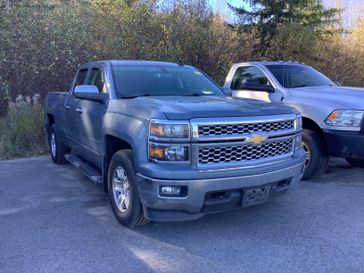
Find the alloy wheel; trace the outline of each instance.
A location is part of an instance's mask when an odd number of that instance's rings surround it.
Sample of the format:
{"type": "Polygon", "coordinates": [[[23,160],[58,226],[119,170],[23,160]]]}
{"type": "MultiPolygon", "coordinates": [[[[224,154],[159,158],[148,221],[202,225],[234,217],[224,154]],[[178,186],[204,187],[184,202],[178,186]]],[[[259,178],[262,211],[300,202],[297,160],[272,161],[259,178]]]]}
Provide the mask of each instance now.
{"type": "Polygon", "coordinates": [[[128,211],[128,209],[130,206],[130,187],[128,178],[126,173],[123,167],[119,166],[115,169],[113,176],[112,183],[113,196],[115,203],[120,211],[120,212],[124,213],[128,211]]]}
{"type": "Polygon", "coordinates": [[[304,163],[304,167],[307,168],[311,161],[311,152],[308,146],[304,143],[302,143],[302,146],[305,152],[306,156],[305,162],[304,163]]]}

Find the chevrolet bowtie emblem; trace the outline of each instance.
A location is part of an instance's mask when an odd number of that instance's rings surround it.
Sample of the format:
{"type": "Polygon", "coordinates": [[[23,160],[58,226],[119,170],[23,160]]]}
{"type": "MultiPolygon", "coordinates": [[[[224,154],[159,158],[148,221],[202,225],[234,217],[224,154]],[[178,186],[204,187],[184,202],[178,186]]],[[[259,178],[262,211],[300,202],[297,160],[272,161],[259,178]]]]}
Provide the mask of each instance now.
{"type": "Polygon", "coordinates": [[[252,143],[256,145],[259,145],[263,143],[263,142],[267,140],[267,137],[266,137],[259,135],[251,135],[246,138],[246,140],[248,143],[252,143]]]}

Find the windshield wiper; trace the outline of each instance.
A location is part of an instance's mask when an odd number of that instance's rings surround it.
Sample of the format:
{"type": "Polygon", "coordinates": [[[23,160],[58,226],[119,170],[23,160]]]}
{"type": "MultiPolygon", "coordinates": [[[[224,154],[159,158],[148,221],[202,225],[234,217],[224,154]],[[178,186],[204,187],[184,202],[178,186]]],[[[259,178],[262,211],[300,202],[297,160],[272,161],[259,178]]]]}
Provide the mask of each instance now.
{"type": "Polygon", "coordinates": [[[295,88],[304,87],[308,86],[305,84],[301,84],[303,85],[292,86],[289,88],[295,88]]]}
{"type": "Polygon", "coordinates": [[[133,99],[138,97],[142,97],[151,96],[150,94],[139,94],[141,95],[127,96],[123,96],[120,98],[125,99],[133,99]]]}
{"type": "Polygon", "coordinates": [[[201,94],[197,93],[194,93],[190,94],[185,94],[182,96],[203,96],[201,94]]]}

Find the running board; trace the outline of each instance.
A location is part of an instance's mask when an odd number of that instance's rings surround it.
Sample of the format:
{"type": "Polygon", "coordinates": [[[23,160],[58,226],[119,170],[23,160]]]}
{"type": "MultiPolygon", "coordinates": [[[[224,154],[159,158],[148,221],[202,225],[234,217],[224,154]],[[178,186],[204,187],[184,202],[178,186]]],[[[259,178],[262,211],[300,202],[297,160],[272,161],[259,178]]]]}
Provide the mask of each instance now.
{"type": "Polygon", "coordinates": [[[66,154],[65,157],[66,160],[74,166],[81,170],[87,177],[95,183],[99,184],[103,184],[102,179],[102,174],[95,168],[78,157],[74,155],[70,154],[66,154]]]}

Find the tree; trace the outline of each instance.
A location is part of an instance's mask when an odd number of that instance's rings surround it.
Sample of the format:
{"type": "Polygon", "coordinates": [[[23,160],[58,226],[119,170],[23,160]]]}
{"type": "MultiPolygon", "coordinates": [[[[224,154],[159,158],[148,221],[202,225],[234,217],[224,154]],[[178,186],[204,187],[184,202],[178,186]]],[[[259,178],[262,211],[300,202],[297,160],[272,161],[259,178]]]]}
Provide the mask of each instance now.
{"type": "Polygon", "coordinates": [[[260,35],[260,47],[256,49],[265,52],[270,47],[270,42],[278,32],[279,28],[284,25],[291,24],[298,24],[308,29],[318,35],[328,31],[333,31],[338,20],[337,15],[339,14],[340,10],[333,8],[329,9],[325,9],[319,0],[243,0],[244,6],[242,7],[231,7],[238,17],[239,21],[238,25],[244,29],[249,30],[253,28],[257,29],[260,35]]]}

